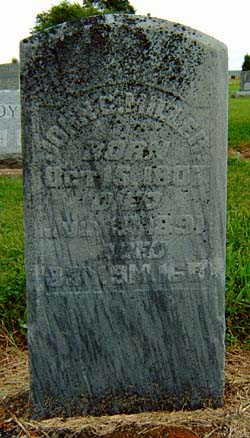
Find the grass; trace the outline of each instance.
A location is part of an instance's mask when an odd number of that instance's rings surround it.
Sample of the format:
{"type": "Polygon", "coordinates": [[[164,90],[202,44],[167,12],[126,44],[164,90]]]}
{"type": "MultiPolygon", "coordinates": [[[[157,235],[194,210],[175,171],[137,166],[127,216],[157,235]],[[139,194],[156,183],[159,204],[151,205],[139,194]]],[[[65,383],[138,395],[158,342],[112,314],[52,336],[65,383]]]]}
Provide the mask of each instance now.
{"type": "Polygon", "coordinates": [[[229,129],[228,136],[229,148],[237,149],[237,151],[243,151],[250,148],[250,96],[248,97],[235,98],[231,97],[232,93],[239,90],[240,86],[240,80],[230,80],[229,85],[229,129]]]}
{"type": "Polygon", "coordinates": [[[1,176],[0,179],[0,317],[1,321],[0,330],[0,341],[5,339],[5,337],[11,338],[17,340],[22,340],[25,333],[25,283],[24,262],[23,239],[23,222],[22,199],[22,182],[21,177],[13,177],[1,176]]]}
{"type": "MultiPolygon", "coordinates": [[[[238,158],[230,158],[228,170],[228,208],[226,296],[227,342],[231,344],[240,341],[250,348],[250,233],[250,161],[242,160],[238,158]]],[[[1,319],[0,332],[0,342],[10,338],[14,342],[25,342],[26,317],[25,308],[25,275],[24,270],[22,210],[22,181],[21,177],[0,176],[0,315],[1,319]]],[[[250,147],[250,98],[233,98],[229,97],[229,147],[241,152],[250,147]]],[[[229,84],[229,95],[239,89],[239,81],[233,79],[229,84]]]]}
{"type": "Polygon", "coordinates": [[[227,265],[226,288],[227,341],[233,342],[239,339],[243,340],[250,348],[250,244],[250,162],[245,160],[239,160],[236,158],[229,159],[228,176],[228,197],[227,220],[227,265]]]}

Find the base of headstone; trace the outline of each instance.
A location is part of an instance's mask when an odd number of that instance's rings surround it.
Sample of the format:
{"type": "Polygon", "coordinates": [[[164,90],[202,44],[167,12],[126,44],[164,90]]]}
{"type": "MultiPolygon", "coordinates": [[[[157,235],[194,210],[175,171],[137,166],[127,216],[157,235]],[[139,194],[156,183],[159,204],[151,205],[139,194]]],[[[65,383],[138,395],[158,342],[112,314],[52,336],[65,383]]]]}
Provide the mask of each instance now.
{"type": "Polygon", "coordinates": [[[20,154],[0,154],[0,168],[22,168],[22,155],[20,154]]]}
{"type": "Polygon", "coordinates": [[[169,412],[183,410],[187,411],[206,408],[214,409],[223,407],[223,399],[219,393],[217,397],[211,393],[211,398],[203,395],[201,390],[200,396],[195,399],[196,396],[190,392],[185,395],[182,399],[176,394],[171,396],[164,391],[153,399],[152,394],[136,394],[131,388],[131,393],[128,391],[123,393],[116,394],[111,391],[96,397],[89,397],[85,395],[81,397],[66,399],[62,396],[60,401],[58,397],[54,402],[53,398],[48,398],[45,402],[46,410],[41,410],[39,406],[35,403],[32,404],[32,419],[41,419],[55,417],[71,417],[73,412],[73,416],[87,416],[85,415],[96,416],[126,414],[137,414],[145,412],[152,412],[165,411],[169,412]]]}
{"type": "Polygon", "coordinates": [[[243,97],[250,97],[250,91],[238,91],[233,93],[232,92],[232,97],[236,98],[243,97]]]}

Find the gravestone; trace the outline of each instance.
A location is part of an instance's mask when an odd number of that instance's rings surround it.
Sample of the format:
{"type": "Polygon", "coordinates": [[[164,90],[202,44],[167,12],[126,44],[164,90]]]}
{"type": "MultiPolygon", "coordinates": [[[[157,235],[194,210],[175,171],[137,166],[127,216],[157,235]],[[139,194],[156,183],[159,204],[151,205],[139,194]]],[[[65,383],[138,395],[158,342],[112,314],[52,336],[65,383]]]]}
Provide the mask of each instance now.
{"type": "Polygon", "coordinates": [[[21,45],[21,91],[24,162],[26,260],[28,315],[28,339],[30,352],[31,394],[34,417],[80,414],[127,413],[151,410],[192,408],[221,406],[223,398],[224,340],[224,303],[227,128],[227,58],[225,46],[212,38],[185,26],[147,17],[109,15],[89,18],[60,25],[23,41],[21,45]]]}
{"type": "Polygon", "coordinates": [[[15,163],[21,163],[21,151],[20,128],[20,117],[19,110],[20,104],[19,102],[20,94],[19,90],[16,90],[0,90],[0,166],[11,165],[15,163]]]}
{"type": "Polygon", "coordinates": [[[236,91],[232,93],[232,97],[238,98],[241,97],[249,97],[250,95],[250,71],[241,71],[240,80],[240,91],[236,91]]]}
{"type": "Polygon", "coordinates": [[[242,71],[241,73],[240,90],[241,91],[245,91],[250,93],[250,71],[242,71]]]}
{"type": "Polygon", "coordinates": [[[0,67],[0,90],[6,90],[15,89],[15,90],[19,89],[19,64],[17,63],[9,63],[5,64],[1,64],[0,67]]]}

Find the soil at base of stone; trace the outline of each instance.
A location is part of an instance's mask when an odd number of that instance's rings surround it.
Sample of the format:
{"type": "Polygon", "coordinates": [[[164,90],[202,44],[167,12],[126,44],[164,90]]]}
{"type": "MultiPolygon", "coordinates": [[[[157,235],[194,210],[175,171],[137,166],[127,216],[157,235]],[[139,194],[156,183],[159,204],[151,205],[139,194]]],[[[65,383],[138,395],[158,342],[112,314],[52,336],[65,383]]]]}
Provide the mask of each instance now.
{"type": "Polygon", "coordinates": [[[238,347],[227,352],[226,367],[225,405],[223,409],[204,409],[193,411],[165,412],[150,412],[138,414],[95,417],[88,416],[65,418],[53,418],[34,422],[29,416],[29,403],[28,352],[10,348],[0,349],[0,438],[15,438],[19,437],[42,438],[156,438],[250,438],[250,400],[249,396],[250,380],[250,351],[238,347]]]}

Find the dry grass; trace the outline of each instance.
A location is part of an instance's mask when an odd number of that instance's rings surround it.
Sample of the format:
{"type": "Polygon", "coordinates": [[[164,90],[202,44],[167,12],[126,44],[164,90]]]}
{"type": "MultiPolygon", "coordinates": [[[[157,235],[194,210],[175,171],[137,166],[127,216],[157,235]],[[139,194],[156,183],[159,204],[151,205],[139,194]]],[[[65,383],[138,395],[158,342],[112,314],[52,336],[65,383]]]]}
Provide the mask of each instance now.
{"type": "Polygon", "coordinates": [[[21,165],[19,168],[15,167],[11,168],[1,168],[0,166],[0,175],[22,175],[23,171],[21,165]]]}
{"type": "Polygon", "coordinates": [[[0,349],[0,400],[6,396],[11,396],[16,394],[19,392],[27,391],[29,387],[28,362],[28,357],[27,350],[21,350],[8,347],[4,349],[0,349]]]}
{"type": "Polygon", "coordinates": [[[250,158],[250,149],[248,148],[243,148],[240,150],[234,148],[230,148],[228,151],[228,156],[231,157],[238,157],[240,160],[244,159],[249,160],[250,158]]]}
{"type": "Polygon", "coordinates": [[[128,415],[120,415],[96,417],[53,418],[39,421],[30,420],[28,414],[29,407],[28,398],[28,356],[27,351],[23,351],[10,349],[0,350],[0,430],[0,437],[14,438],[18,436],[22,437],[85,438],[193,438],[227,438],[250,438],[250,351],[239,348],[227,352],[226,369],[225,405],[223,409],[205,409],[193,411],[165,412],[156,412],[128,415]],[[1,429],[5,434],[1,435],[1,429]]]}

